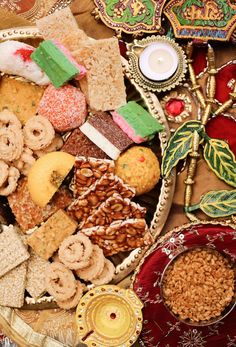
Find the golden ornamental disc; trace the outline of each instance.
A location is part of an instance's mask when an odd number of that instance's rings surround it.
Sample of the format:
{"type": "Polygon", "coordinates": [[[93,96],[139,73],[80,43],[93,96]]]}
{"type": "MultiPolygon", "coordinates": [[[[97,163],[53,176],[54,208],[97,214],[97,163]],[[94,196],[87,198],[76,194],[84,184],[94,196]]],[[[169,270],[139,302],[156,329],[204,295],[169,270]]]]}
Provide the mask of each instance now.
{"type": "Polygon", "coordinates": [[[142,310],[143,304],[131,289],[126,290],[114,285],[103,285],[95,288],[84,295],[79,304],[76,311],[76,321],[78,329],[78,334],[81,342],[86,344],[89,347],[127,347],[133,345],[137,339],[142,329],[142,310]]]}

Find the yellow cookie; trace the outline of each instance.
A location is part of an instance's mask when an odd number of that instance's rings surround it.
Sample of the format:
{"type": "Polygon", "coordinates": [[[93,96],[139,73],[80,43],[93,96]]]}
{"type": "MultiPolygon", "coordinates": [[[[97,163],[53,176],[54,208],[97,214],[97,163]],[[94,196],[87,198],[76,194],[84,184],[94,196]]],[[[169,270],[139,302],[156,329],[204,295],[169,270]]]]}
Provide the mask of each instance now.
{"type": "Polygon", "coordinates": [[[151,149],[145,147],[137,146],[132,147],[122,154],[121,154],[116,162],[115,171],[116,175],[120,177],[124,182],[135,188],[137,196],[148,192],[153,189],[159,180],[160,176],[160,167],[159,162],[157,158],[151,149]]]}

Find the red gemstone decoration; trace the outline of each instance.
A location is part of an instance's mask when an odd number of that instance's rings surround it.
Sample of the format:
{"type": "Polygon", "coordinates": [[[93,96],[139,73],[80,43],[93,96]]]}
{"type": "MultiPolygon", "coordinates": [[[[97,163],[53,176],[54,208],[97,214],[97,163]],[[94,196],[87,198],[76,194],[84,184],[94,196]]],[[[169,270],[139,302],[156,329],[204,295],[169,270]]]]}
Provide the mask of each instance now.
{"type": "Polygon", "coordinates": [[[167,101],[165,105],[165,109],[168,115],[175,117],[179,116],[184,110],[185,108],[185,104],[183,100],[173,98],[168,101],[167,101]]]}
{"type": "Polygon", "coordinates": [[[227,141],[231,150],[234,152],[234,153],[236,157],[236,135],[235,137],[236,131],[236,121],[232,118],[223,115],[219,115],[209,120],[206,126],[206,131],[208,135],[212,138],[221,139],[227,141]]]}
{"type": "Polygon", "coordinates": [[[31,57],[30,57],[34,50],[32,49],[20,48],[22,49],[15,50],[17,51],[13,54],[17,55],[21,55],[20,56],[24,62],[28,62],[31,61],[31,57]]]}

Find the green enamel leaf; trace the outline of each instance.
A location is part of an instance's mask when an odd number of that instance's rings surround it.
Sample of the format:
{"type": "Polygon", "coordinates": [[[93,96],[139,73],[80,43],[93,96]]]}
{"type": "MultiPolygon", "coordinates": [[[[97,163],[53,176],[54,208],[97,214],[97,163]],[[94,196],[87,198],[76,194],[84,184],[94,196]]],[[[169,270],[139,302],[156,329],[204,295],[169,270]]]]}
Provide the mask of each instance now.
{"type": "Polygon", "coordinates": [[[204,157],[209,166],[217,176],[231,186],[236,187],[236,162],[235,157],[233,153],[226,142],[222,140],[208,138],[205,144],[204,149],[204,157]]]}
{"type": "Polygon", "coordinates": [[[199,206],[202,211],[207,215],[214,218],[220,217],[224,217],[236,214],[236,190],[230,190],[232,191],[225,190],[221,190],[219,191],[211,191],[204,195],[201,201],[199,206]]]}
{"type": "Polygon", "coordinates": [[[168,145],[165,150],[162,161],[162,166],[161,170],[163,176],[168,176],[170,173],[173,167],[175,167],[180,160],[186,157],[191,150],[192,146],[192,140],[194,131],[200,131],[201,127],[201,122],[193,120],[191,121],[185,122],[182,126],[178,128],[174,134],[170,139],[168,145]]]}

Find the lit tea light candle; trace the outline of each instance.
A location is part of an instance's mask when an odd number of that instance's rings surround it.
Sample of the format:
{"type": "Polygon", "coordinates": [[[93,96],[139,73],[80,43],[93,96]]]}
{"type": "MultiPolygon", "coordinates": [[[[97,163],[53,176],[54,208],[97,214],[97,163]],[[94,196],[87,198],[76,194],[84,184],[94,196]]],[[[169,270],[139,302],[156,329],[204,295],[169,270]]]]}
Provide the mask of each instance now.
{"type": "Polygon", "coordinates": [[[146,48],[143,51],[140,55],[139,60],[139,66],[141,71],[143,75],[150,79],[154,81],[161,81],[169,79],[176,71],[179,64],[179,59],[176,50],[169,44],[165,42],[161,42],[159,43],[155,43],[151,44],[146,48]]]}

